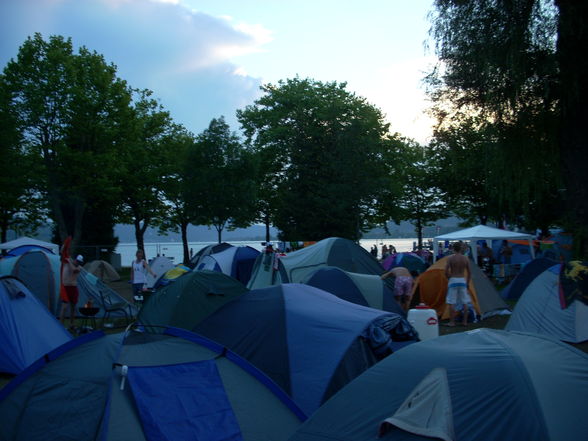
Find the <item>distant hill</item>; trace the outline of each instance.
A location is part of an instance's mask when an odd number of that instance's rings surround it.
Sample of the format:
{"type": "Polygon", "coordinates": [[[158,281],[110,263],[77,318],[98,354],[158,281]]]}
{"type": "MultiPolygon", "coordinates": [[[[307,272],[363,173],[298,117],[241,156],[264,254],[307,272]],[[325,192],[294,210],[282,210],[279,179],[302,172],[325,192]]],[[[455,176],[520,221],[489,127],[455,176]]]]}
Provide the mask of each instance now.
{"type": "MultiPolygon", "coordinates": [[[[368,239],[393,238],[412,238],[416,237],[414,226],[408,222],[402,222],[398,225],[391,222],[387,225],[391,235],[387,236],[383,228],[376,228],[364,234],[363,238],[368,239]]],[[[237,229],[233,231],[224,230],[222,236],[223,241],[265,241],[265,225],[254,225],[244,229],[237,229]]],[[[218,239],[215,227],[189,225],[188,230],[188,238],[190,242],[214,242],[218,239]]],[[[460,219],[455,217],[438,220],[434,226],[424,228],[424,237],[430,237],[458,230],[460,219]]],[[[153,228],[148,228],[145,234],[145,243],[170,242],[181,242],[181,235],[177,233],[169,233],[165,235],[159,235],[158,230],[153,228]]],[[[135,243],[134,229],[133,225],[117,224],[115,228],[115,234],[119,239],[119,243],[135,243]]],[[[43,240],[51,241],[51,230],[48,225],[39,229],[33,237],[43,240]]],[[[278,230],[272,227],[270,231],[272,240],[277,240],[278,230]]],[[[13,232],[9,232],[8,241],[17,237],[13,232]]]]}

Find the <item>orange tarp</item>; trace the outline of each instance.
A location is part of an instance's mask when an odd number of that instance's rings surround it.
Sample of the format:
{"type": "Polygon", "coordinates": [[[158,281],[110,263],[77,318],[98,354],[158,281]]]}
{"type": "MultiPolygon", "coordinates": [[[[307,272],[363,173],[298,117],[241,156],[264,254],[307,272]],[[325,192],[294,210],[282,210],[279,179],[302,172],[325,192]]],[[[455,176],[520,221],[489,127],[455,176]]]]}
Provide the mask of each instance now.
{"type": "MultiPolygon", "coordinates": [[[[413,289],[413,304],[424,303],[431,308],[436,310],[438,316],[444,319],[449,318],[449,309],[447,304],[445,303],[448,283],[448,279],[445,275],[445,270],[448,257],[444,257],[436,262],[431,266],[422,274],[418,278],[413,289]]],[[[468,291],[472,300],[473,307],[479,315],[480,312],[477,295],[473,282],[470,280],[468,287],[468,291]]]]}

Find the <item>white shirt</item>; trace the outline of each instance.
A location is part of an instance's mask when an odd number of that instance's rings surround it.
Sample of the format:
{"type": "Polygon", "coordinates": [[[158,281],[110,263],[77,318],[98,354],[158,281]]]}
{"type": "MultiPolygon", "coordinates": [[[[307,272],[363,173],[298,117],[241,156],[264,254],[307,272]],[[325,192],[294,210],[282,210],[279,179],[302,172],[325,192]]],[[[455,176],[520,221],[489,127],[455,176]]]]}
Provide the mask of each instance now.
{"type": "Polygon", "coordinates": [[[146,263],[144,259],[139,262],[138,263],[135,259],[132,264],[133,278],[133,284],[142,284],[146,283],[146,263]]]}

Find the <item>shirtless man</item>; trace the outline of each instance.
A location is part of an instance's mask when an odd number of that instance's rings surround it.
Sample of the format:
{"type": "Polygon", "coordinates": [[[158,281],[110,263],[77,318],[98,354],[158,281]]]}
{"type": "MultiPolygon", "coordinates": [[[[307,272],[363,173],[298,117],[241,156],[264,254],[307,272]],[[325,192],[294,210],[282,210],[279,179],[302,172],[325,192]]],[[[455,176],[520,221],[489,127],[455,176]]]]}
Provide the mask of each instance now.
{"type": "Polygon", "coordinates": [[[411,297],[414,280],[408,269],[404,267],[396,267],[381,276],[382,281],[383,280],[391,276],[395,276],[394,291],[394,295],[396,300],[405,311],[407,311],[409,306],[411,297]]]}
{"type": "Polygon", "coordinates": [[[456,305],[463,304],[463,324],[466,325],[468,316],[468,304],[472,302],[467,289],[471,279],[471,273],[469,259],[462,254],[462,245],[459,241],[453,244],[454,254],[449,257],[446,267],[445,274],[448,279],[448,289],[446,299],[446,303],[450,305],[450,319],[449,326],[455,326],[455,318],[457,314],[456,305]]]}

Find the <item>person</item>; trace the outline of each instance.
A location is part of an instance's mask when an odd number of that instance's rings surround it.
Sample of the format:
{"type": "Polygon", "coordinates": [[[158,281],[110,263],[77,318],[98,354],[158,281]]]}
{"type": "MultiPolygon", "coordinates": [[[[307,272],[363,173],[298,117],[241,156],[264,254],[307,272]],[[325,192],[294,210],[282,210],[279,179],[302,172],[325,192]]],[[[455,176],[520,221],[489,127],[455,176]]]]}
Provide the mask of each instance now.
{"type": "Polygon", "coordinates": [[[146,275],[148,271],[154,278],[156,275],[149,266],[145,259],[143,250],[139,249],[136,253],[136,259],[132,262],[131,269],[131,281],[132,285],[133,297],[136,300],[142,298],[143,287],[147,281],[146,275]]]}
{"type": "Polygon", "coordinates": [[[448,280],[448,287],[446,301],[450,308],[450,317],[449,326],[455,326],[455,319],[460,305],[463,305],[463,325],[466,326],[469,311],[467,305],[471,303],[471,299],[468,293],[468,288],[471,278],[471,272],[469,259],[462,254],[462,244],[458,242],[453,244],[453,252],[455,253],[448,257],[445,273],[448,280]]]}
{"type": "Polygon", "coordinates": [[[499,253],[502,258],[503,263],[505,264],[509,264],[511,263],[511,259],[513,252],[512,247],[509,245],[507,240],[503,240],[502,243],[499,253]]]}
{"type": "Polygon", "coordinates": [[[385,243],[382,247],[382,260],[386,259],[388,257],[389,253],[388,247],[385,243]]]}
{"type": "Polygon", "coordinates": [[[381,276],[381,279],[384,280],[391,276],[395,276],[394,287],[394,298],[404,311],[407,311],[410,303],[414,281],[412,274],[406,267],[396,267],[381,276]]]}
{"type": "Polygon", "coordinates": [[[75,260],[68,258],[63,261],[62,278],[62,282],[64,289],[64,294],[61,299],[62,301],[62,307],[60,315],[60,321],[65,324],[65,314],[67,309],[69,309],[70,315],[70,328],[72,331],[74,327],[75,309],[79,296],[79,292],[77,286],[77,281],[84,259],[82,255],[78,255],[75,260]]]}

